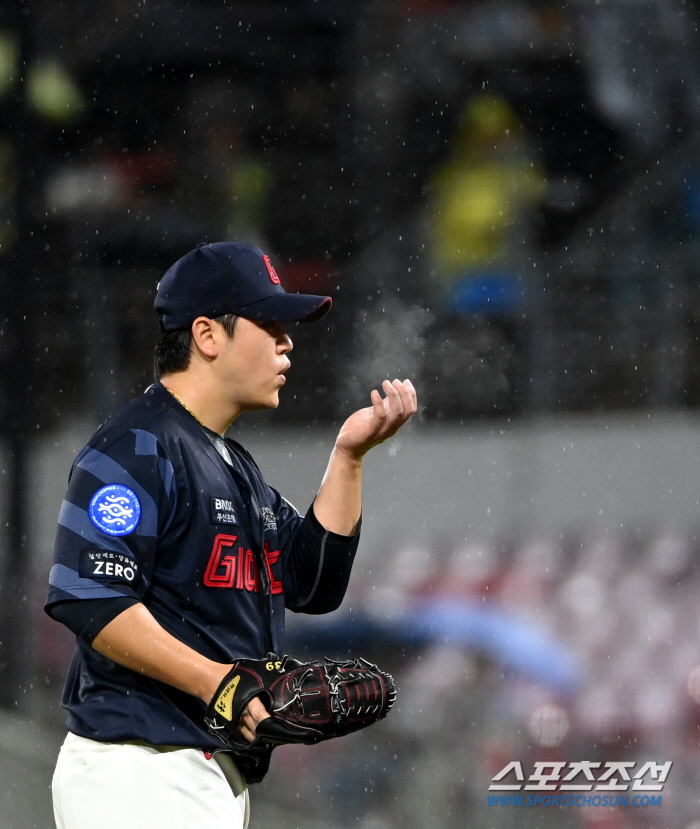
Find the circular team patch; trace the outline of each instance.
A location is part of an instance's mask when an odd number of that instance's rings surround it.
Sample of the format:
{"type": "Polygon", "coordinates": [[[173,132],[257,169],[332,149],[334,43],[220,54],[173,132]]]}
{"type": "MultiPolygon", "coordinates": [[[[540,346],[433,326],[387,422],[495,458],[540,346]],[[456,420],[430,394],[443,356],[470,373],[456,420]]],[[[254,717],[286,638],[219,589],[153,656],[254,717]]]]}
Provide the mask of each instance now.
{"type": "Polygon", "coordinates": [[[119,484],[111,484],[100,488],[91,499],[88,510],[90,520],[100,531],[113,536],[121,536],[131,533],[139,523],[141,512],[141,507],[137,496],[129,487],[119,484]]]}

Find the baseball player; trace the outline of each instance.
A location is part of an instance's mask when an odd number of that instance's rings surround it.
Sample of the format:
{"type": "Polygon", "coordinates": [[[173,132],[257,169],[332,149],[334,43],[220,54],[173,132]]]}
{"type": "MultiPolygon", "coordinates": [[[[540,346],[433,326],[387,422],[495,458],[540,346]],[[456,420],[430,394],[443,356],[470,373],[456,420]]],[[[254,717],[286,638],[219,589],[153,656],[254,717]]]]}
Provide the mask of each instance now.
{"type": "MultiPolygon", "coordinates": [[[[372,390],[370,406],[354,413],[341,427],[317,496],[304,516],[265,482],[249,452],[224,434],[242,412],[277,408],[293,345],[285,324],[318,319],[330,310],[331,298],[286,293],[268,257],[256,247],[224,242],[200,245],[173,265],[160,282],[155,303],[162,331],[155,358],[156,383],[107,419],[75,459],[60,514],[46,611],[76,634],[77,644],[62,698],[69,732],[59,757],[53,782],[54,807],[58,829],[170,829],[199,826],[215,829],[245,827],[248,819],[247,783],[260,781],[268,769],[270,752],[224,751],[209,727],[212,701],[234,696],[238,677],[221,692],[235,661],[283,653],[285,609],[318,615],[338,608],[344,596],[359,538],[362,464],[366,451],[394,434],[416,411],[416,393],[410,381],[383,382],[385,397],[372,390]]],[[[257,695],[247,703],[235,734],[244,746],[256,739],[256,727],[271,715],[257,695]]]]}

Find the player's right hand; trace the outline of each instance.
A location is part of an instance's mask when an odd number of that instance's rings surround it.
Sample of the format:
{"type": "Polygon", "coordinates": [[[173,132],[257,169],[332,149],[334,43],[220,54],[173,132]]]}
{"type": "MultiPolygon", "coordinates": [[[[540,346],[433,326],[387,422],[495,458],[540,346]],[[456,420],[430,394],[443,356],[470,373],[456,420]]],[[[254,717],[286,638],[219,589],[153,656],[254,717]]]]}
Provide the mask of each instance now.
{"type": "Polygon", "coordinates": [[[251,743],[256,737],[256,728],[258,723],[271,716],[260,699],[256,697],[249,702],[241,716],[236,736],[240,737],[251,743]]]}
{"type": "Polygon", "coordinates": [[[341,429],[335,443],[336,449],[354,458],[361,458],[370,449],[391,437],[408,421],[417,410],[417,393],[410,380],[401,381],[397,379],[392,382],[386,380],[381,384],[386,396],[384,399],[376,389],[371,392],[371,406],[358,410],[346,420],[341,429]]]}

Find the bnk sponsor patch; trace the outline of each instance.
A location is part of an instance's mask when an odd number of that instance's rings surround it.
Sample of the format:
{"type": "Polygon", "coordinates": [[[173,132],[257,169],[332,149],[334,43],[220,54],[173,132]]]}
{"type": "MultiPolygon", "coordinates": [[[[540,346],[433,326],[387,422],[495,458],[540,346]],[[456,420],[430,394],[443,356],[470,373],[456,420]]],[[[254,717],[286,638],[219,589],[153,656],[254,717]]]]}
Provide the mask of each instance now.
{"type": "Polygon", "coordinates": [[[210,497],[211,511],[211,523],[216,524],[229,524],[233,525],[238,524],[234,510],[233,505],[231,500],[222,498],[210,497]]]}
{"type": "Polygon", "coordinates": [[[137,578],[139,573],[138,563],[130,557],[120,553],[102,550],[83,550],[80,557],[79,570],[79,576],[99,580],[122,580],[132,584],[137,578]]]}

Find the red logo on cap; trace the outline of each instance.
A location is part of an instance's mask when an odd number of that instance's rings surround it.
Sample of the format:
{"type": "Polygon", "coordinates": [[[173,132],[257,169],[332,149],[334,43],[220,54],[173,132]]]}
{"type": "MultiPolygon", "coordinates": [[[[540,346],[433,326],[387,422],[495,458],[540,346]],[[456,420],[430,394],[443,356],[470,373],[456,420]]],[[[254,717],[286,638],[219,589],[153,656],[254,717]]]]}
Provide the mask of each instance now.
{"type": "Polygon", "coordinates": [[[274,284],[281,285],[280,280],[278,276],[267,255],[263,255],[263,259],[271,280],[274,284]]]}

